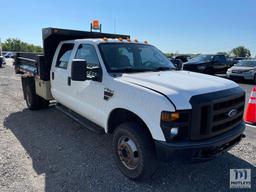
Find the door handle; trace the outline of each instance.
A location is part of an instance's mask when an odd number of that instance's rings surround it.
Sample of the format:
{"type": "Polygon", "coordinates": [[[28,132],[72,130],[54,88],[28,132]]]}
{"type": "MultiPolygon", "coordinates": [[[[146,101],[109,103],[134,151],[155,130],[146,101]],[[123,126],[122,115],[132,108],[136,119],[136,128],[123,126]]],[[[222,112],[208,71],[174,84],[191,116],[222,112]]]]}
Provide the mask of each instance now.
{"type": "Polygon", "coordinates": [[[68,77],[67,82],[68,86],[71,86],[71,77],[68,77]]]}

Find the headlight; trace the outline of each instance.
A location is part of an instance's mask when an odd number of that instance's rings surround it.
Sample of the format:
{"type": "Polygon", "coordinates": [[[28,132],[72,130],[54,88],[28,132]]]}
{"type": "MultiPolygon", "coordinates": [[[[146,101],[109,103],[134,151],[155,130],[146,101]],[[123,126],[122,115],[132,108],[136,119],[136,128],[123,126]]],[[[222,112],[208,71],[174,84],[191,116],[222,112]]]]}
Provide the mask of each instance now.
{"type": "Polygon", "coordinates": [[[249,70],[249,73],[255,73],[255,70],[249,70]]]}
{"type": "Polygon", "coordinates": [[[191,111],[189,110],[184,110],[180,111],[172,112],[164,111],[162,112],[160,118],[160,125],[164,134],[166,141],[168,142],[180,140],[186,140],[188,137],[189,123],[191,115],[191,111]]]}
{"type": "Polygon", "coordinates": [[[197,66],[198,70],[202,71],[206,69],[206,65],[199,65],[197,66]]]}
{"type": "Polygon", "coordinates": [[[169,112],[163,111],[161,114],[161,121],[166,122],[173,122],[179,119],[180,117],[180,113],[178,112],[169,112]]]}

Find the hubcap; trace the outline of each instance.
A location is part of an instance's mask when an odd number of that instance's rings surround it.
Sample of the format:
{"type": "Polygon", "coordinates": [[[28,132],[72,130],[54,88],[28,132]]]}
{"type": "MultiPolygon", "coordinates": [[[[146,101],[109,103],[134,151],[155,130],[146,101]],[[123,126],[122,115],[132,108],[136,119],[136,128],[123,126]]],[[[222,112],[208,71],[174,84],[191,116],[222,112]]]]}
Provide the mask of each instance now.
{"type": "Polygon", "coordinates": [[[139,161],[139,157],[138,150],[136,146],[136,145],[133,140],[128,137],[124,136],[123,136],[119,138],[117,149],[118,147],[118,154],[121,161],[125,167],[131,170],[136,169],[137,166],[139,161]]]}

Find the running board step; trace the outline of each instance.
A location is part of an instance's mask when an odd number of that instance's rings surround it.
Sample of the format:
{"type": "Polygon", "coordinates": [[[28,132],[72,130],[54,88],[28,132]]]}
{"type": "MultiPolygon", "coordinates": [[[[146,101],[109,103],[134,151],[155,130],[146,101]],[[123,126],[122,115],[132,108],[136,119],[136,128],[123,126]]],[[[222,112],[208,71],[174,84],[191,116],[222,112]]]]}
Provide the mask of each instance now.
{"type": "Polygon", "coordinates": [[[98,134],[104,134],[104,128],[101,127],[89,120],[83,117],[70,109],[59,103],[57,103],[56,106],[56,108],[62,112],[85,128],[89,129],[89,130],[98,134]]]}

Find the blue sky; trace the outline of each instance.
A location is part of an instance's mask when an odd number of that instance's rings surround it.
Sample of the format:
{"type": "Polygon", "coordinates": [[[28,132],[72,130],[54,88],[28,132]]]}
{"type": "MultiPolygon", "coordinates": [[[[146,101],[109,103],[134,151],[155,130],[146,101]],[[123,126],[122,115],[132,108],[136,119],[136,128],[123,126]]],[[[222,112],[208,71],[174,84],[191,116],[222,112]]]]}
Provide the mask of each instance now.
{"type": "Polygon", "coordinates": [[[83,30],[89,30],[89,25],[92,19],[99,19],[102,24],[103,32],[114,32],[114,23],[116,22],[116,33],[130,34],[133,38],[137,38],[142,41],[146,39],[150,43],[156,46],[164,52],[193,53],[215,53],[219,51],[228,51],[237,46],[242,45],[250,49],[254,57],[256,53],[256,0],[161,0],[131,0],[127,1],[117,0],[74,0],[70,1],[46,0],[41,1],[29,0],[17,0],[7,1],[0,0],[2,18],[0,25],[0,36],[3,42],[6,38],[15,37],[27,42],[42,45],[41,34],[41,28],[46,27],[59,27],[83,30]]]}

